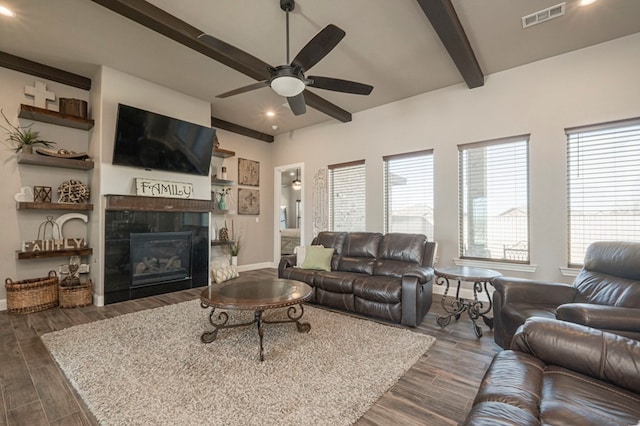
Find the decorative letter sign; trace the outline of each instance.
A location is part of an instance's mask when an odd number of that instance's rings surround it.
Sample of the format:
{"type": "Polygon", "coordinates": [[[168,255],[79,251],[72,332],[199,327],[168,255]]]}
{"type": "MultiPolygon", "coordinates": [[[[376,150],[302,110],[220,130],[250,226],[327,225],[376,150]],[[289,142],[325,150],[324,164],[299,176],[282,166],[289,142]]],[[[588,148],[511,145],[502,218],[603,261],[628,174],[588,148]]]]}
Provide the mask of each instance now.
{"type": "Polygon", "coordinates": [[[190,199],[193,195],[193,186],[191,183],[173,182],[141,178],[136,178],[136,192],[138,196],[161,197],[190,199]]]}

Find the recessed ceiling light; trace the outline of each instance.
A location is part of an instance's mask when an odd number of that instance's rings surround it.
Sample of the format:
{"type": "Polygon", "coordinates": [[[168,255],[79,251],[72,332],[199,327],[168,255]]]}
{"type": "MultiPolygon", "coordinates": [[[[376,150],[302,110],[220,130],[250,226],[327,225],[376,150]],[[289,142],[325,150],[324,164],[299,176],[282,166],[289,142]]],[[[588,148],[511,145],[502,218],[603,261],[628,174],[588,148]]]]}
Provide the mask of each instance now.
{"type": "Polygon", "coordinates": [[[15,17],[15,13],[11,10],[8,8],[4,6],[0,6],[0,14],[6,16],[11,17],[15,17]]]}
{"type": "Polygon", "coordinates": [[[267,111],[266,114],[269,117],[273,117],[275,116],[275,112],[271,111],[267,111]]]}
{"type": "Polygon", "coordinates": [[[580,6],[586,6],[596,2],[598,0],[581,0],[580,2],[580,6]]]}

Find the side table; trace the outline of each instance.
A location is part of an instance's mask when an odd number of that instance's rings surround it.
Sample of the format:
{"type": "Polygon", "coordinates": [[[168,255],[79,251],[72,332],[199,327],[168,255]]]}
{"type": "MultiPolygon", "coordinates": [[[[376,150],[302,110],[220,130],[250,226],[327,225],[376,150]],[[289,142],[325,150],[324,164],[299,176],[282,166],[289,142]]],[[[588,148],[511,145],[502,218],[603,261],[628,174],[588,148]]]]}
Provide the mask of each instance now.
{"type": "Polygon", "coordinates": [[[487,287],[493,280],[502,275],[498,272],[490,269],[472,267],[447,267],[435,269],[436,281],[436,285],[446,285],[445,291],[440,303],[447,315],[440,315],[437,319],[437,323],[442,327],[446,327],[454,316],[457,321],[465,310],[473,323],[474,331],[477,337],[482,337],[483,333],[481,328],[476,322],[478,318],[482,317],[486,325],[491,329],[493,328],[493,319],[485,315],[490,312],[492,308],[492,299],[487,287]],[[473,282],[473,300],[464,299],[460,297],[460,287],[462,281],[473,282]],[[447,296],[451,287],[450,280],[455,280],[457,283],[455,299],[447,296]],[[478,300],[478,294],[485,293],[488,299],[488,303],[478,300]]]}

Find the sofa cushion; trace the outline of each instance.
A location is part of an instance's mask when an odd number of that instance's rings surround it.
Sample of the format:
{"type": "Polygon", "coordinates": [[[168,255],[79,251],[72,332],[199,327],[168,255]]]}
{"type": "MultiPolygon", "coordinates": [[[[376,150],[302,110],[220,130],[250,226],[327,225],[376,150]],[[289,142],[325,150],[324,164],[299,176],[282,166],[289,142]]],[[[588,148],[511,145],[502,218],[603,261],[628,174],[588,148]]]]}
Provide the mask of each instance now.
{"type": "Polygon", "coordinates": [[[353,281],[361,274],[335,271],[318,271],[314,278],[314,286],[335,293],[353,293],[353,281]]]}
{"type": "Polygon", "coordinates": [[[575,302],[580,303],[591,303],[603,305],[622,307],[637,308],[640,304],[640,281],[634,280],[582,269],[576,278],[573,285],[579,290],[575,302]]]}
{"type": "Polygon", "coordinates": [[[378,259],[392,260],[416,263],[421,265],[427,236],[420,234],[389,233],[382,238],[377,255],[378,259]]]}
{"type": "Polygon", "coordinates": [[[316,287],[316,297],[315,301],[320,304],[331,307],[345,310],[355,312],[354,298],[354,294],[344,293],[336,293],[324,290],[316,287]]]}
{"type": "Polygon", "coordinates": [[[341,271],[362,273],[372,275],[378,249],[379,243],[382,238],[382,233],[353,232],[348,234],[344,242],[342,255],[337,269],[341,271]]]}
{"type": "Polygon", "coordinates": [[[321,246],[309,246],[305,249],[306,253],[301,269],[309,269],[327,271],[331,271],[331,260],[334,252],[334,248],[325,248],[321,246]]]}
{"type": "Polygon", "coordinates": [[[366,276],[356,278],[353,283],[353,293],[358,297],[372,301],[388,303],[396,303],[401,302],[401,279],[383,276],[366,276]]]}
{"type": "Polygon", "coordinates": [[[321,245],[327,248],[333,248],[336,255],[342,254],[343,245],[347,233],[343,232],[328,232],[327,231],[318,233],[317,237],[313,240],[312,244],[317,245],[321,245]]]}
{"type": "Polygon", "coordinates": [[[355,312],[363,315],[370,316],[398,323],[401,321],[402,315],[402,305],[400,302],[396,303],[390,303],[378,302],[364,299],[359,297],[355,297],[355,312]]]}
{"type": "Polygon", "coordinates": [[[293,268],[289,267],[291,268],[286,268],[279,272],[279,278],[289,279],[304,282],[313,286],[314,276],[318,271],[312,270],[307,270],[299,268],[293,268]]]}

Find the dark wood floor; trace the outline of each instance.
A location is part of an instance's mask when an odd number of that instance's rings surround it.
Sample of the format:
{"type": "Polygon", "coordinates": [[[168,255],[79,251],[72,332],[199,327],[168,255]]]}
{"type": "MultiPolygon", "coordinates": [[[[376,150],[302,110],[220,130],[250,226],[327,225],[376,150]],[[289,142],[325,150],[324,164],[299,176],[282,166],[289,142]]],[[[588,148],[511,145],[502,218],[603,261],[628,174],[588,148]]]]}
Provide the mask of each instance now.
{"type": "MultiPolygon", "coordinates": [[[[44,333],[133,312],[196,299],[202,289],[193,289],[184,291],[99,307],[92,306],[72,309],[54,309],[27,315],[15,315],[0,311],[0,386],[2,391],[0,405],[0,425],[89,425],[98,423],[72,388],[45,348],[40,338],[44,333]]],[[[440,297],[436,296],[430,312],[415,332],[436,336],[437,342],[356,424],[361,426],[374,425],[452,425],[462,422],[470,408],[480,381],[494,354],[501,349],[493,342],[493,333],[485,328],[485,336],[479,340],[473,332],[470,319],[465,315],[442,330],[436,323],[437,315],[442,312],[440,297]]],[[[275,268],[242,273],[240,279],[245,279],[268,275],[276,276],[275,268]]]]}

